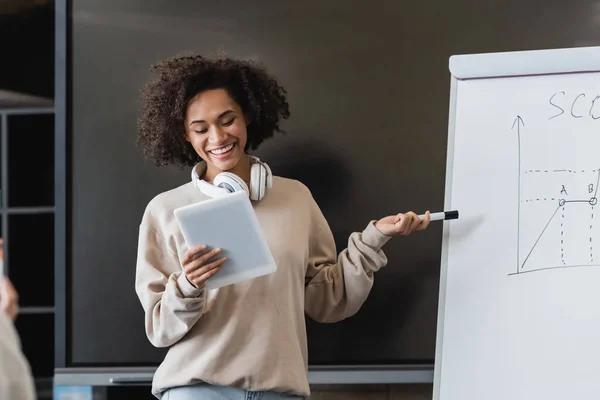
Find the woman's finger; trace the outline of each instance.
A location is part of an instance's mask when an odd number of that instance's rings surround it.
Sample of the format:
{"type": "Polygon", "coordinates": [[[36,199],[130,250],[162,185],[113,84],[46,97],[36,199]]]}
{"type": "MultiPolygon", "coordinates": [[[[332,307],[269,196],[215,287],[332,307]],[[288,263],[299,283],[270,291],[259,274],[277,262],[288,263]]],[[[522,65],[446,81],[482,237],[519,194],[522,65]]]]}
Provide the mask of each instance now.
{"type": "Polygon", "coordinates": [[[216,256],[221,253],[222,249],[218,248],[216,248],[212,250],[203,255],[198,259],[203,261],[202,262],[203,264],[207,264],[211,258],[215,257],[216,256]]]}
{"type": "Polygon", "coordinates": [[[405,214],[399,214],[400,218],[399,226],[397,228],[397,232],[402,235],[404,235],[406,231],[408,225],[410,221],[409,222],[409,217],[405,214]]]}
{"type": "Polygon", "coordinates": [[[416,222],[418,223],[418,218],[414,212],[408,212],[404,214],[404,216],[405,224],[402,233],[404,236],[408,236],[411,233],[416,222]]]}
{"type": "Polygon", "coordinates": [[[430,213],[428,210],[425,215],[425,217],[417,227],[416,230],[425,230],[428,226],[430,222],[430,213]]]}
{"type": "Polygon", "coordinates": [[[410,216],[411,220],[408,230],[409,233],[415,230],[417,227],[421,222],[421,221],[418,215],[415,213],[411,211],[411,212],[406,213],[410,216]]]}
{"type": "Polygon", "coordinates": [[[205,250],[207,246],[205,245],[199,245],[194,247],[187,250],[182,261],[182,265],[184,266],[188,264],[194,260],[197,256],[200,253],[205,250]]]}
{"type": "Polygon", "coordinates": [[[226,257],[222,257],[212,262],[202,266],[202,267],[190,273],[190,275],[189,275],[191,279],[197,279],[212,269],[217,267],[225,261],[226,257]]]}
{"type": "Polygon", "coordinates": [[[394,224],[396,224],[400,222],[403,216],[403,214],[402,213],[398,213],[396,216],[395,221],[394,219],[394,224]]]}
{"type": "Polygon", "coordinates": [[[204,254],[195,260],[191,263],[190,264],[190,272],[199,270],[200,269],[207,264],[210,263],[210,260],[215,257],[220,253],[221,253],[221,249],[220,248],[216,248],[204,254]]]}
{"type": "Polygon", "coordinates": [[[221,252],[221,249],[217,248],[212,250],[193,260],[184,267],[184,271],[188,274],[198,270],[199,269],[209,262],[209,260],[217,255],[221,252]]]}
{"type": "Polygon", "coordinates": [[[226,261],[226,257],[222,257],[204,266],[196,271],[189,275],[193,283],[198,286],[205,282],[208,278],[216,273],[224,263],[226,261]]]}
{"type": "Polygon", "coordinates": [[[198,287],[202,286],[207,280],[213,276],[219,271],[222,264],[218,266],[217,266],[201,276],[195,283],[198,287]]]}

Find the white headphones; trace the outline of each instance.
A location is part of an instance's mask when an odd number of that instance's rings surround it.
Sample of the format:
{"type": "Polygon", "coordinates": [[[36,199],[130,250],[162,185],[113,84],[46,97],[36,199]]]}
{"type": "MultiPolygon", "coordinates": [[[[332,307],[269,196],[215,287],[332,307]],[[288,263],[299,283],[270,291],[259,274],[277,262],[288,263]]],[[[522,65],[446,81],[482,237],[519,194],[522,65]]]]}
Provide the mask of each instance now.
{"type": "Polygon", "coordinates": [[[267,189],[272,187],[272,174],[269,166],[256,157],[248,155],[251,161],[251,172],[250,187],[239,177],[233,173],[227,172],[219,173],[215,178],[212,184],[207,182],[200,178],[204,174],[206,167],[206,163],[202,161],[195,165],[191,173],[193,184],[205,194],[214,198],[223,196],[234,192],[243,191],[247,192],[251,200],[261,200],[264,196],[267,189]]]}

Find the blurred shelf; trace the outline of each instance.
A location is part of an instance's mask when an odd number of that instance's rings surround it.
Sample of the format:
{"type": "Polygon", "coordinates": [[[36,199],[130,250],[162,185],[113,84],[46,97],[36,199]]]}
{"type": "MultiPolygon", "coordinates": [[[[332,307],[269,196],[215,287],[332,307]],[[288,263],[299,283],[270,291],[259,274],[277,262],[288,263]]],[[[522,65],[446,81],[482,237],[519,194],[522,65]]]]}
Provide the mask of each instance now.
{"type": "Polygon", "coordinates": [[[10,215],[14,215],[35,214],[46,214],[55,212],[55,207],[38,207],[32,206],[34,207],[14,207],[8,208],[4,211],[10,215]]]}
{"type": "Polygon", "coordinates": [[[4,90],[0,89],[0,109],[19,109],[42,108],[51,109],[54,105],[54,101],[51,99],[18,92],[4,90]]]}
{"type": "Polygon", "coordinates": [[[36,307],[26,306],[24,307],[20,307],[19,312],[20,315],[43,314],[53,314],[55,310],[54,307],[36,307]]]}

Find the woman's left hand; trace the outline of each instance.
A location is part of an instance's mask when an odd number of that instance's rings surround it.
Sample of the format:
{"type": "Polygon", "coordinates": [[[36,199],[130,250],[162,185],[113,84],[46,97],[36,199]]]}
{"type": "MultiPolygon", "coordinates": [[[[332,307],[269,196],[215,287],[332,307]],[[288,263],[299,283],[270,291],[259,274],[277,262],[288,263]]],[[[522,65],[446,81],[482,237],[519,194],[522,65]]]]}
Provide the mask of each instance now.
{"type": "Polygon", "coordinates": [[[388,216],[381,219],[375,223],[375,227],[383,234],[390,237],[397,236],[407,236],[415,231],[420,231],[425,229],[428,227],[430,220],[430,213],[427,211],[423,220],[420,219],[416,213],[411,211],[406,213],[400,213],[396,215],[388,216]]]}

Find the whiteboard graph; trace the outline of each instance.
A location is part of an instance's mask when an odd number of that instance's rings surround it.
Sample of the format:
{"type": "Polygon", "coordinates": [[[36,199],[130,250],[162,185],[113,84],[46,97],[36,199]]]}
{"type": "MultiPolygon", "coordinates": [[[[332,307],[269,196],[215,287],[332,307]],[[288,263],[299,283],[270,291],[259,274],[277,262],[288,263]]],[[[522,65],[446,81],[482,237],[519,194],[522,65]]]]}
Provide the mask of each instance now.
{"type": "Polygon", "coordinates": [[[515,275],[551,269],[600,266],[600,213],[598,207],[598,187],[600,183],[600,148],[594,157],[589,156],[590,152],[576,151],[586,144],[585,133],[569,131],[567,136],[560,132],[561,124],[556,127],[558,131],[554,132],[552,124],[547,122],[536,128],[535,123],[526,125],[524,118],[517,116],[513,122],[512,130],[517,133],[518,149],[518,220],[517,267],[508,275],[515,275]]]}

